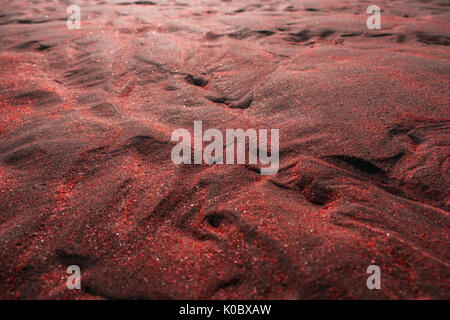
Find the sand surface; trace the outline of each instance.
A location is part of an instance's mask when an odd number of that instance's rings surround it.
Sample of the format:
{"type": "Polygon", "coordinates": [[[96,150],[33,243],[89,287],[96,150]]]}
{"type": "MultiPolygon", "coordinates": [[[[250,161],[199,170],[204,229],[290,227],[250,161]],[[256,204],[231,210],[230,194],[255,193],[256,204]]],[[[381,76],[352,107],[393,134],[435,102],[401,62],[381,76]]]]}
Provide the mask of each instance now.
{"type": "Polygon", "coordinates": [[[0,298],[77,299],[219,299],[420,298],[425,299],[450,298],[449,212],[450,208],[450,6],[446,0],[348,1],[165,0],[143,1],[1,1],[0,15],[0,298]],[[273,176],[260,175],[257,168],[247,165],[175,165],[171,160],[171,132],[179,127],[192,131],[194,120],[202,120],[204,129],[253,128],[280,129],[280,170],[273,176]],[[382,30],[368,30],[366,8],[373,3],[382,8],[382,30]],[[82,290],[68,290],[66,267],[74,263],[82,269],[82,290]],[[382,269],[382,290],[368,290],[366,268],[374,263],[382,269]],[[81,6],[81,30],[68,30],[66,9],[71,3],[81,6]]]}

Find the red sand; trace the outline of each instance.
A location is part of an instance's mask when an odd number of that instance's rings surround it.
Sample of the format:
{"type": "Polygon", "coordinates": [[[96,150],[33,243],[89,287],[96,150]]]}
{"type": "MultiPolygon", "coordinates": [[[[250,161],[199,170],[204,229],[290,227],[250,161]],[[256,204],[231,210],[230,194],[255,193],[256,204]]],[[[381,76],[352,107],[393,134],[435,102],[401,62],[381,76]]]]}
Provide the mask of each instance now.
{"type": "Polygon", "coordinates": [[[450,13],[448,1],[293,1],[157,1],[138,4],[127,1],[1,1],[0,20],[0,298],[90,299],[95,298],[283,299],[324,298],[449,298],[450,118],[449,74],[450,13]],[[203,128],[279,128],[281,168],[276,176],[263,176],[244,165],[174,165],[170,158],[170,133],[177,128],[192,129],[194,120],[203,120],[203,128]],[[367,30],[365,9],[373,3],[382,8],[382,30],[367,30]],[[82,290],[67,290],[67,265],[76,264],[82,268],[82,290]],[[81,30],[66,29],[66,7],[71,4],[81,5],[81,30]],[[366,268],[373,263],[381,267],[382,290],[368,290],[366,268]]]}

